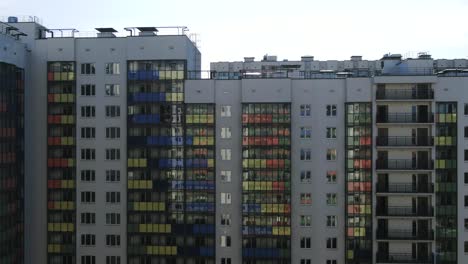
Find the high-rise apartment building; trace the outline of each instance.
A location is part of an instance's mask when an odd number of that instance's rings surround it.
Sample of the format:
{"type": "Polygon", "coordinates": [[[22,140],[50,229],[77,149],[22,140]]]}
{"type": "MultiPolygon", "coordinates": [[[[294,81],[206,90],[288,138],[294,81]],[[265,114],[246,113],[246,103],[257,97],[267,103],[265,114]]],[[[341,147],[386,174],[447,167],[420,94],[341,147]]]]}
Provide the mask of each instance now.
{"type": "Polygon", "coordinates": [[[94,36],[73,30],[50,30],[33,21],[19,22],[12,19],[4,28],[1,43],[12,43],[0,55],[0,97],[7,110],[0,114],[4,141],[0,141],[2,169],[0,188],[8,194],[0,197],[0,250],[5,263],[22,263],[22,232],[24,208],[24,263],[105,264],[279,264],[464,263],[468,261],[468,140],[468,60],[435,60],[426,54],[404,60],[400,55],[385,55],[381,60],[367,61],[358,55],[344,61],[318,61],[307,55],[299,61],[278,61],[275,56],[265,56],[261,62],[247,56],[243,62],[219,62],[211,64],[211,71],[200,72],[201,53],[186,35],[184,27],[176,28],[177,34],[164,35],[155,27],[126,28],[127,33],[122,35],[112,28],[98,28],[94,36]],[[23,82],[25,103],[24,141],[22,133],[22,94],[23,82]],[[22,200],[23,169],[24,173],[24,206],[22,200]]]}
{"type": "Polygon", "coordinates": [[[23,263],[24,249],[23,231],[24,227],[24,191],[23,187],[24,175],[24,73],[26,66],[26,49],[24,44],[20,42],[17,35],[20,32],[9,32],[13,29],[8,24],[0,23],[0,45],[1,49],[0,54],[0,263],[23,263]]]}

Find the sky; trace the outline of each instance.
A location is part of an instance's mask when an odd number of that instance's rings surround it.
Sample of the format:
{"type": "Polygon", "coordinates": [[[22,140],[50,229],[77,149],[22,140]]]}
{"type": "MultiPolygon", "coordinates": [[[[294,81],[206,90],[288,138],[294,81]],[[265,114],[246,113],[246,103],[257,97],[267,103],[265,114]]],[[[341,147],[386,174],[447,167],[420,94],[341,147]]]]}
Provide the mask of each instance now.
{"type": "Polygon", "coordinates": [[[0,0],[0,16],[25,16],[32,15],[41,18],[45,26],[51,28],[75,28],[81,31],[92,31],[97,27],[112,27],[121,32],[124,27],[141,26],[187,26],[191,33],[198,34],[199,45],[202,56],[202,69],[209,70],[209,62],[222,61],[241,61],[245,57],[255,57],[257,61],[266,54],[277,55],[279,59],[300,60],[300,56],[311,55],[318,60],[344,60],[353,55],[360,55],[369,60],[380,59],[385,53],[397,53],[414,58],[418,52],[427,52],[435,58],[468,58],[468,30],[466,19],[468,8],[468,0],[287,0],[283,1],[267,0],[134,0],[130,1],[116,0],[75,0],[70,1],[48,0],[0,0]]]}

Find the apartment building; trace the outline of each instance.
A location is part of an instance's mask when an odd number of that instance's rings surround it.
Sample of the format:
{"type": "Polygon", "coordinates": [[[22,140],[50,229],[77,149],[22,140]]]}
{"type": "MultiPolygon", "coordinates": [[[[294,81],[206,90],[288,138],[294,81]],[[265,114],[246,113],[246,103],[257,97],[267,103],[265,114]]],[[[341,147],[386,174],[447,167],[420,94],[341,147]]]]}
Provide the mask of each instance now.
{"type": "MultiPolygon", "coordinates": [[[[24,154],[24,253],[24,263],[137,264],[258,264],[467,263],[468,245],[468,164],[468,83],[468,60],[434,60],[428,54],[406,59],[391,53],[378,60],[367,61],[358,55],[344,61],[317,61],[311,56],[303,56],[300,61],[278,61],[276,57],[266,55],[260,62],[249,56],[241,62],[212,62],[210,71],[201,72],[201,54],[185,33],[185,27],[175,27],[176,33],[163,35],[164,27],[129,27],[120,32],[113,28],[97,28],[93,36],[73,29],[51,30],[33,20],[24,22],[13,19],[5,27],[5,39],[18,47],[7,56],[1,53],[1,61],[16,66],[14,78],[24,78],[25,115],[24,154]],[[21,61],[11,59],[17,49],[25,54],[21,61]]],[[[22,145],[21,124],[16,124],[15,144],[22,145]]],[[[11,218],[0,222],[8,230],[14,230],[11,218]]],[[[23,263],[8,255],[5,263],[23,263]]],[[[20,169],[7,177],[23,178],[20,169]]],[[[0,243],[0,251],[13,245],[0,243]]],[[[16,81],[20,97],[22,81],[16,81]]],[[[12,71],[0,78],[12,78],[12,71]]],[[[15,191],[15,202],[22,197],[15,191]]],[[[23,154],[17,151],[17,163],[23,154]]]]}
{"type": "Polygon", "coordinates": [[[8,24],[0,23],[0,140],[0,263],[23,263],[24,249],[23,245],[24,225],[24,182],[24,79],[24,73],[26,66],[27,53],[25,45],[18,39],[20,32],[10,32],[12,29],[8,24]]]}

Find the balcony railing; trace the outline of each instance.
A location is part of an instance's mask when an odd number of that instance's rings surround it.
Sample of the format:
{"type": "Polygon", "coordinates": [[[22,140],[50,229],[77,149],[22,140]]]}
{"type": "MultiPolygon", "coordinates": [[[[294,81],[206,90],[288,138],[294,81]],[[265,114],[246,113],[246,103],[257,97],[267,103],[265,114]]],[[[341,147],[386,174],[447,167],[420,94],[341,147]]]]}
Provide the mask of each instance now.
{"type": "Polygon", "coordinates": [[[434,121],[434,117],[433,113],[429,113],[425,115],[424,114],[410,113],[388,113],[385,115],[377,114],[377,123],[433,123],[434,121]]]}
{"type": "Polygon", "coordinates": [[[430,136],[419,136],[415,137],[409,136],[377,136],[376,138],[376,142],[377,146],[397,146],[395,147],[402,146],[433,146],[434,144],[434,137],[430,136]]]}
{"type": "Polygon", "coordinates": [[[390,240],[434,240],[434,234],[433,230],[426,230],[423,232],[416,232],[416,230],[386,230],[378,229],[376,234],[377,238],[377,239],[390,240]]]}
{"type": "Polygon", "coordinates": [[[379,183],[378,182],[376,186],[377,192],[384,193],[433,193],[434,191],[434,187],[433,183],[422,184],[404,183],[392,183],[388,184],[379,183]]]}
{"type": "Polygon", "coordinates": [[[433,160],[429,160],[422,162],[417,162],[416,160],[398,159],[377,159],[376,162],[376,169],[387,170],[432,170],[433,168],[433,164],[434,164],[433,160]]]}
{"type": "Polygon", "coordinates": [[[379,216],[392,216],[413,217],[430,217],[434,216],[434,212],[433,207],[429,207],[427,206],[416,208],[409,206],[408,207],[402,206],[393,206],[385,207],[377,206],[376,215],[379,216]]]}
{"type": "Polygon", "coordinates": [[[433,99],[434,97],[434,93],[432,89],[423,89],[419,88],[421,89],[383,89],[377,90],[376,95],[376,99],[379,100],[416,100],[421,99],[419,100],[428,99],[433,99]]]}
{"type": "Polygon", "coordinates": [[[434,262],[433,254],[429,254],[425,255],[421,254],[418,256],[414,256],[411,254],[407,254],[387,253],[383,253],[377,252],[377,263],[404,263],[425,264],[433,264],[434,262]]]}

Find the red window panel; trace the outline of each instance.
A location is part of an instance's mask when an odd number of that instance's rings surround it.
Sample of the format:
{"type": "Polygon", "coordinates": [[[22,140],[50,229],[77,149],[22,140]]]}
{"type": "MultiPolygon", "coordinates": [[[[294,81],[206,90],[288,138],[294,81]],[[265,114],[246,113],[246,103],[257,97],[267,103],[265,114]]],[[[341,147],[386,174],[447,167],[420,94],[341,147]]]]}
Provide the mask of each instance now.
{"type": "Polygon", "coordinates": [[[54,80],[53,76],[54,78],[54,73],[52,72],[48,72],[48,81],[52,81],[54,80]]]}
{"type": "Polygon", "coordinates": [[[54,209],[54,202],[52,201],[48,201],[47,206],[48,204],[48,209],[54,209]]]}
{"type": "Polygon", "coordinates": [[[48,94],[48,102],[54,102],[54,96],[55,98],[54,94],[48,94]]]}

